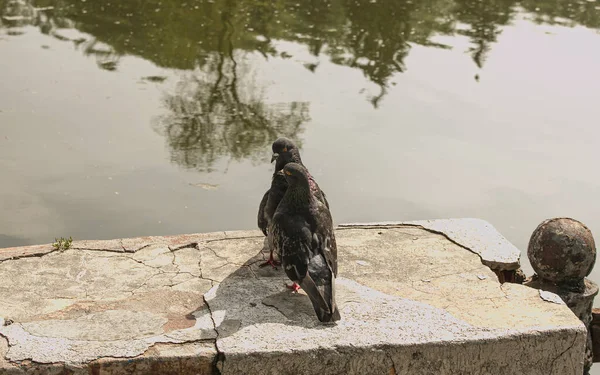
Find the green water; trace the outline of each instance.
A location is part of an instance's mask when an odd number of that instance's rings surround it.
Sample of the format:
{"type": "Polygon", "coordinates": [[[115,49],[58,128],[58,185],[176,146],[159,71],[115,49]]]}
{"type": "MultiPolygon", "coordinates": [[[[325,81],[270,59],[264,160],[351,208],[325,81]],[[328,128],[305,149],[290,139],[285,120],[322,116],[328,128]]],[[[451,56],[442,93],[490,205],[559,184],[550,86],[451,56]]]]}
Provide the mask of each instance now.
{"type": "MultiPolygon", "coordinates": [[[[387,1],[146,1],[48,0],[44,1],[0,0],[0,247],[52,242],[55,236],[94,239],[256,228],[256,209],[271,176],[270,143],[281,134],[300,142],[304,161],[327,194],[336,223],[476,216],[490,221],[514,244],[525,251],[530,232],[545,218],[568,215],[583,221],[600,237],[600,177],[597,172],[600,155],[600,1],[477,1],[473,0],[387,1]]],[[[600,282],[600,267],[592,276],[600,282]]]]}

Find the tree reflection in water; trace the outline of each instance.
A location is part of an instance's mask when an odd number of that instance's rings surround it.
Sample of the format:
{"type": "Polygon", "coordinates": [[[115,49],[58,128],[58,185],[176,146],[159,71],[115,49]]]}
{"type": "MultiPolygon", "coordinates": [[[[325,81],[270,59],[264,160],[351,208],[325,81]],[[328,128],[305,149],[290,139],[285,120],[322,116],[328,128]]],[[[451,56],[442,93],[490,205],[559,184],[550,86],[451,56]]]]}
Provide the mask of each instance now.
{"type": "Polygon", "coordinates": [[[375,108],[380,106],[390,88],[392,77],[410,68],[407,58],[413,45],[451,49],[449,38],[440,44],[438,36],[464,35],[471,41],[467,52],[479,70],[483,68],[487,57],[505,26],[523,16],[536,22],[569,26],[580,25],[596,29],[600,28],[600,9],[596,2],[585,0],[422,0],[308,0],[301,2],[294,0],[129,0],[114,2],[99,0],[0,0],[0,27],[10,35],[19,35],[24,24],[38,26],[41,32],[71,42],[86,55],[94,56],[99,67],[111,71],[118,70],[121,56],[134,55],[153,62],[157,66],[187,71],[175,90],[164,97],[168,113],[155,120],[154,128],[166,136],[173,161],[188,168],[210,171],[218,158],[227,157],[237,160],[244,158],[259,159],[275,136],[286,135],[297,139],[308,119],[309,104],[296,102],[267,105],[260,84],[251,80],[251,65],[244,56],[261,56],[265,59],[294,57],[279,42],[291,42],[308,51],[315,60],[298,62],[312,72],[317,72],[324,58],[336,64],[360,70],[367,79],[379,87],[379,92],[368,98],[375,108]],[[86,39],[65,37],[64,28],[74,28],[86,34],[86,39]]]}
{"type": "Polygon", "coordinates": [[[264,159],[273,140],[280,136],[285,136],[296,139],[301,132],[303,123],[309,120],[309,102],[282,103],[277,105],[268,105],[263,102],[263,93],[250,81],[251,73],[248,66],[237,61],[245,61],[243,52],[235,53],[231,37],[234,31],[225,14],[223,18],[224,24],[219,40],[219,52],[210,54],[199,71],[189,75],[178,83],[175,93],[166,95],[164,101],[169,113],[157,119],[155,128],[166,137],[171,153],[171,160],[184,167],[203,171],[211,171],[214,163],[221,157],[228,156],[233,160],[250,159],[255,161],[264,159]],[[241,74],[243,81],[237,77],[241,74]]]}

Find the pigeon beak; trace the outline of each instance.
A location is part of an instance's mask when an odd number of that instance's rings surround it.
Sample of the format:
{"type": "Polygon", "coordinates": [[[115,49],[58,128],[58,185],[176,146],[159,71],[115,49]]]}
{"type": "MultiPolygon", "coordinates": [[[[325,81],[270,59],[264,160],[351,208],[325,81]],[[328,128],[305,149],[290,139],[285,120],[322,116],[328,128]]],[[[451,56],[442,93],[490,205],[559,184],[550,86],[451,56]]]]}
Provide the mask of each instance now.
{"type": "Polygon", "coordinates": [[[275,153],[272,155],[271,162],[271,163],[277,159],[279,155],[280,154],[275,153]]]}

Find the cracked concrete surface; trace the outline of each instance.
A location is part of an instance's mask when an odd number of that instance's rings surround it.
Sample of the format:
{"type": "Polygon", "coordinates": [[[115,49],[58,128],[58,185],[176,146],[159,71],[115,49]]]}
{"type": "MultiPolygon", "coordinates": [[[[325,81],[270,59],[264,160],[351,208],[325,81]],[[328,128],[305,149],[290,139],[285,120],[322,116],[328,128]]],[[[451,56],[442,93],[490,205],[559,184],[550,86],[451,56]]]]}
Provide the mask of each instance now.
{"type": "MultiPolygon", "coordinates": [[[[515,270],[519,268],[520,251],[504,237],[489,223],[483,220],[474,218],[463,218],[461,219],[442,219],[418,221],[372,223],[371,225],[380,226],[413,226],[422,228],[435,233],[441,234],[454,243],[480,256],[482,263],[495,270],[515,270]]],[[[343,224],[339,227],[349,227],[356,226],[357,224],[343,224]]],[[[357,225],[364,226],[369,226],[365,223],[357,225]]]]}
{"type": "Polygon", "coordinates": [[[464,250],[470,243],[482,248],[495,248],[500,235],[488,232],[490,243],[485,244],[482,236],[460,242],[460,234],[470,233],[471,220],[444,223],[423,222],[387,225],[342,226],[337,232],[340,274],[336,284],[342,320],[334,325],[319,324],[305,294],[291,294],[284,286],[286,279],[283,271],[257,267],[268,254],[263,248],[264,238],[258,231],[226,232],[180,236],[75,242],[72,249],[58,252],[47,245],[0,250],[0,373],[5,374],[275,374],[321,373],[326,374],[507,374],[581,374],[586,333],[584,327],[566,306],[542,300],[537,290],[514,284],[501,284],[474,249],[464,250]],[[452,233],[438,233],[445,225],[452,233]]]}

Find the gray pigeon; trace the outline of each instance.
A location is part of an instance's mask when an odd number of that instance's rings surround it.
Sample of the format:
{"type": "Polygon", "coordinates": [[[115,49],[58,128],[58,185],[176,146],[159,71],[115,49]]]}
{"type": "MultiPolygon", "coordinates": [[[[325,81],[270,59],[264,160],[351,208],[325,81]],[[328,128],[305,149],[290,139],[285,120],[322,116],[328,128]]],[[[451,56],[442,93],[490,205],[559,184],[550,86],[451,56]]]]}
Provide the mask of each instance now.
{"type": "Polygon", "coordinates": [[[274,172],[270,189],[265,193],[259,207],[258,218],[258,225],[259,227],[267,238],[267,243],[270,250],[269,260],[259,266],[262,267],[270,265],[275,269],[280,263],[274,260],[273,253],[272,238],[269,232],[270,223],[277,208],[284,195],[288,185],[283,173],[281,170],[274,172]]]}
{"type": "Polygon", "coordinates": [[[307,170],[302,165],[295,163],[287,163],[283,170],[288,183],[288,187],[273,217],[271,227],[273,246],[280,256],[285,273],[293,282],[292,289],[296,290],[301,287],[308,295],[318,318],[322,322],[334,322],[341,318],[335,300],[335,278],[337,274],[337,249],[331,214],[327,206],[315,196],[311,188],[310,176],[307,170]]]}
{"type": "MultiPolygon", "coordinates": [[[[276,160],[276,165],[275,170],[278,171],[282,170],[286,164],[292,162],[300,164],[306,168],[302,162],[299,151],[294,142],[289,139],[284,137],[280,137],[272,144],[273,156],[271,160],[276,160]]],[[[329,208],[325,193],[321,190],[316,182],[307,170],[311,190],[315,196],[329,208]]]]}
{"type": "MultiPolygon", "coordinates": [[[[269,260],[259,266],[262,267],[270,265],[274,268],[280,264],[274,260],[273,254],[272,238],[269,238],[269,233],[268,229],[271,221],[276,210],[287,189],[288,185],[282,171],[286,164],[290,162],[294,162],[302,165],[302,163],[299,151],[294,142],[289,139],[284,137],[279,137],[272,145],[273,154],[270,162],[276,161],[275,169],[270,188],[264,194],[259,206],[258,217],[258,226],[267,238],[267,243],[270,249],[270,253],[269,260]]],[[[319,187],[310,174],[309,175],[311,190],[315,196],[329,208],[325,194],[319,187]]]]}

